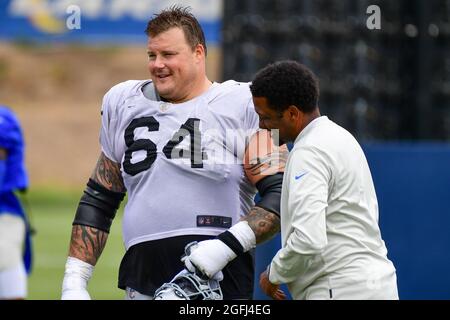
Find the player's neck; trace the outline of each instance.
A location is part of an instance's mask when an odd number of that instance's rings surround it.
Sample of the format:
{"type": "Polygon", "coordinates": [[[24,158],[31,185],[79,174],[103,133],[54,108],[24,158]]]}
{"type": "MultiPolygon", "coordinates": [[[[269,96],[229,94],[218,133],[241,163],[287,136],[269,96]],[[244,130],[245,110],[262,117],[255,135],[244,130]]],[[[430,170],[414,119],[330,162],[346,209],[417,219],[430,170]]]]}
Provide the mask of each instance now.
{"type": "Polygon", "coordinates": [[[212,82],[210,81],[206,75],[205,75],[198,87],[199,88],[197,94],[192,98],[194,98],[201,95],[207,91],[208,91],[211,86],[212,86],[212,82]]]}
{"type": "Polygon", "coordinates": [[[206,92],[212,86],[212,82],[208,79],[206,75],[204,77],[193,85],[191,85],[189,90],[187,91],[188,95],[176,101],[168,101],[175,104],[177,104],[184,103],[194,99],[200,96],[206,92]]]}
{"type": "Polygon", "coordinates": [[[295,129],[295,134],[291,137],[294,138],[290,141],[295,141],[300,133],[313,121],[321,116],[320,111],[317,107],[315,110],[309,113],[305,113],[304,112],[303,117],[301,120],[298,124],[296,131],[295,129]]]}

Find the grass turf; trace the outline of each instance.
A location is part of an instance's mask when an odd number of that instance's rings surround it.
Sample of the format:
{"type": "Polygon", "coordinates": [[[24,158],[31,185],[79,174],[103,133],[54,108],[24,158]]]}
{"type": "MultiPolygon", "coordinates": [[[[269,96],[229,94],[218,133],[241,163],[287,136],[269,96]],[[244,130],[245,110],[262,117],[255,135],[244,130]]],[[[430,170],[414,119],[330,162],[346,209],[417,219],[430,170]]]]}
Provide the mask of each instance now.
{"type": "MultiPolygon", "coordinates": [[[[37,232],[33,237],[34,259],[34,266],[28,282],[28,300],[49,300],[60,299],[61,293],[61,287],[69,245],[73,219],[82,191],[40,190],[30,190],[27,201],[31,210],[31,220],[37,232]]],[[[101,257],[96,266],[93,277],[89,283],[88,289],[92,299],[100,300],[113,299],[123,299],[125,293],[117,287],[117,281],[119,264],[124,252],[121,234],[121,226],[122,208],[115,219],[105,248],[101,257]]]]}

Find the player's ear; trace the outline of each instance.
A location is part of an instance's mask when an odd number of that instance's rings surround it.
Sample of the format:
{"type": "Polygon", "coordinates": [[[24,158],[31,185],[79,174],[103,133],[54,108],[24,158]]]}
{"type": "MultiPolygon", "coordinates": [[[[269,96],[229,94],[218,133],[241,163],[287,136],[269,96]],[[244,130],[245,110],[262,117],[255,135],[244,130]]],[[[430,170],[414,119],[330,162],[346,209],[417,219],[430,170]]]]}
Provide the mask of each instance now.
{"type": "Polygon", "coordinates": [[[195,48],[194,49],[195,56],[198,58],[206,58],[206,52],[205,47],[201,44],[197,44],[195,48]]]}
{"type": "Polygon", "coordinates": [[[301,111],[294,105],[290,105],[287,109],[288,116],[291,121],[294,121],[298,119],[301,115],[301,111]]]}

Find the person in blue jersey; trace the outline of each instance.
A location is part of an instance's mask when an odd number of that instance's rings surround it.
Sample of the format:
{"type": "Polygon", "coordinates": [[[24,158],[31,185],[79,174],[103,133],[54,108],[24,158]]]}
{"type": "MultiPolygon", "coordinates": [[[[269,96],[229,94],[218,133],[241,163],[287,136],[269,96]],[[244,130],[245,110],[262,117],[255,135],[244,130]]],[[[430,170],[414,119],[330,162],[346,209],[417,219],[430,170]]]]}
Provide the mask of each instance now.
{"type": "Polygon", "coordinates": [[[27,275],[31,270],[31,247],[30,230],[26,215],[18,198],[14,192],[24,192],[28,186],[28,178],[24,163],[24,149],[25,147],[20,123],[12,110],[4,106],[0,106],[0,299],[24,299],[27,295],[27,275]]]}

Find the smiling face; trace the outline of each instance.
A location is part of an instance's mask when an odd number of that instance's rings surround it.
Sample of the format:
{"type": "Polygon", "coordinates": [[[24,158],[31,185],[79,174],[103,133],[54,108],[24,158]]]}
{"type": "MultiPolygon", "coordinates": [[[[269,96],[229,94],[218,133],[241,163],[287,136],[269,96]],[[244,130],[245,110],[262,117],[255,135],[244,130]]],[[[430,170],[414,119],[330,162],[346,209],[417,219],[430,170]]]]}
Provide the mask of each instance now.
{"type": "Polygon", "coordinates": [[[193,49],[187,42],[182,28],[174,27],[153,37],[149,37],[148,44],[148,50],[149,62],[148,66],[151,78],[160,96],[169,101],[175,103],[185,102],[197,96],[203,89],[205,77],[205,52],[203,47],[200,43],[193,49]]]}

